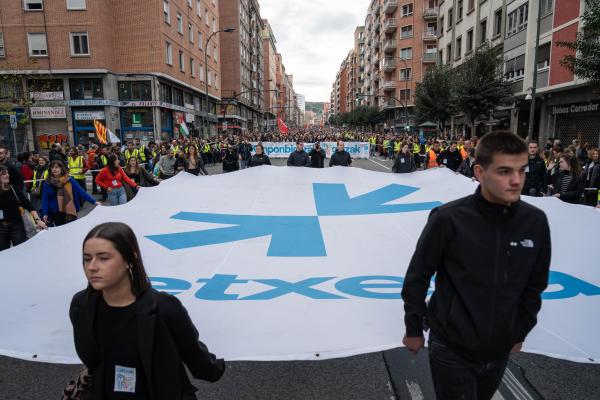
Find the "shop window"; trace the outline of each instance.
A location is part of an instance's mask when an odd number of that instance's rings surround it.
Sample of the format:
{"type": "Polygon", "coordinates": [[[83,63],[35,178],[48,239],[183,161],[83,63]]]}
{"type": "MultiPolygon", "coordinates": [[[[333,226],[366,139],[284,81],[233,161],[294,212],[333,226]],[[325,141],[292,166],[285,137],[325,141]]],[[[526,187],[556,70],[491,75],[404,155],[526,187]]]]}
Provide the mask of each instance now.
{"type": "Polygon", "coordinates": [[[0,80],[0,100],[9,101],[18,100],[23,99],[23,90],[22,85],[20,81],[4,80],[0,80]]]}
{"type": "Polygon", "coordinates": [[[160,86],[160,101],[171,104],[172,100],[171,87],[165,84],[161,83],[160,86]]]}
{"type": "Polygon", "coordinates": [[[182,90],[174,88],[173,91],[173,104],[180,106],[182,106],[184,105],[183,100],[183,94],[182,90]]]}
{"type": "Polygon", "coordinates": [[[119,81],[119,101],[148,101],[152,100],[151,81],[119,81]]]}
{"type": "Polygon", "coordinates": [[[98,79],[69,79],[71,99],[75,100],[92,99],[103,99],[103,88],[102,79],[98,78],[98,79]]]}

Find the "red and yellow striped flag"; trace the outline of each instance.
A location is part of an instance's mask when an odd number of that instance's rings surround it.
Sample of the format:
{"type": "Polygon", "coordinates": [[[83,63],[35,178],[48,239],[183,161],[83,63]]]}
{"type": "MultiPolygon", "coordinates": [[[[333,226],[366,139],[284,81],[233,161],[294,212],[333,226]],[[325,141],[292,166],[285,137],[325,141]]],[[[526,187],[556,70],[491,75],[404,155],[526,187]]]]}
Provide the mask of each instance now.
{"type": "Polygon", "coordinates": [[[96,120],[94,120],[94,125],[96,130],[96,134],[101,144],[107,144],[107,131],[105,126],[100,122],[96,120]]]}

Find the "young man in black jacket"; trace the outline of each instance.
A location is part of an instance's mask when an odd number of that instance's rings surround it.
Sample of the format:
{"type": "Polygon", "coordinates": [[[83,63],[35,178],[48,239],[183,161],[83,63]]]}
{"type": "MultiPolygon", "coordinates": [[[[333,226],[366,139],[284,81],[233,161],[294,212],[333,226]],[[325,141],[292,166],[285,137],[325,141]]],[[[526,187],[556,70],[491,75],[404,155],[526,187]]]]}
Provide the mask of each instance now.
{"type": "Polygon", "coordinates": [[[522,194],[533,196],[540,196],[547,191],[546,176],[546,166],[539,154],[537,141],[528,143],[528,150],[529,156],[528,161],[528,165],[526,169],[526,176],[522,194]]]}
{"type": "Polygon", "coordinates": [[[298,140],[296,143],[296,150],[289,155],[287,162],[287,166],[296,167],[310,167],[310,159],[307,152],[304,149],[304,143],[298,140]]]}
{"type": "Polygon", "coordinates": [[[527,335],[536,324],[541,304],[541,295],[547,285],[551,252],[549,227],[545,214],[540,210],[520,200],[527,164],[527,148],[524,142],[514,134],[500,131],[491,133],[483,137],[477,146],[474,172],[480,184],[475,194],[449,203],[433,210],[418,242],[407,272],[402,292],[404,302],[406,333],[402,343],[415,355],[424,345],[424,319],[431,330],[429,336],[429,357],[435,390],[438,400],[449,399],[483,400],[492,398],[502,379],[510,353],[519,352],[527,335]],[[436,275],[434,291],[428,305],[425,301],[433,274],[436,275]]]}
{"type": "Polygon", "coordinates": [[[324,161],[326,157],[326,153],[324,149],[322,149],[319,142],[315,142],[313,149],[309,152],[310,162],[310,167],[313,168],[324,168],[324,161]]]}
{"type": "Polygon", "coordinates": [[[329,165],[330,167],[335,166],[339,166],[348,167],[352,166],[352,159],[349,153],[345,149],[344,142],[340,140],[337,143],[337,149],[331,157],[329,165]]]}

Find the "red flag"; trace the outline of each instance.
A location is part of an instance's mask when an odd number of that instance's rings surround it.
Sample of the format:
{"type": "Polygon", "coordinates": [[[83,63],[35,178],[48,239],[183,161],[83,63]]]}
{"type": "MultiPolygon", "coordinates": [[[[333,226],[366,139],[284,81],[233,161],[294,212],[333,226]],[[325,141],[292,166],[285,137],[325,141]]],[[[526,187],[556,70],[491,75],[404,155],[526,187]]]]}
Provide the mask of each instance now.
{"type": "Polygon", "coordinates": [[[287,134],[289,133],[289,129],[282,119],[279,116],[278,118],[278,128],[281,134],[287,134]]]}

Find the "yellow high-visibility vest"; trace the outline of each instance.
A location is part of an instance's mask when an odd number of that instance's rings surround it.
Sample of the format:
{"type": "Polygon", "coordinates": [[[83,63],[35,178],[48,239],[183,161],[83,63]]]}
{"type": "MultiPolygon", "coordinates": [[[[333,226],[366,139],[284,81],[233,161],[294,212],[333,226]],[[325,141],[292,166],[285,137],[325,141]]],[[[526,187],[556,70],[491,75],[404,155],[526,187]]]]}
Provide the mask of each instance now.
{"type": "Polygon", "coordinates": [[[131,153],[128,149],[124,151],[125,161],[128,162],[131,157],[135,157],[139,159],[139,153],[137,149],[132,150],[131,153]]]}
{"type": "Polygon", "coordinates": [[[85,174],[83,173],[84,163],[84,156],[79,156],[75,158],[69,157],[68,160],[68,165],[69,173],[73,178],[77,180],[81,180],[85,179],[85,174]]]}
{"type": "Polygon", "coordinates": [[[39,182],[46,180],[48,176],[48,169],[44,170],[40,179],[37,178],[37,174],[38,172],[36,168],[33,173],[33,181],[31,189],[32,192],[36,189],[38,185],[38,181],[41,181],[39,182]]]}

